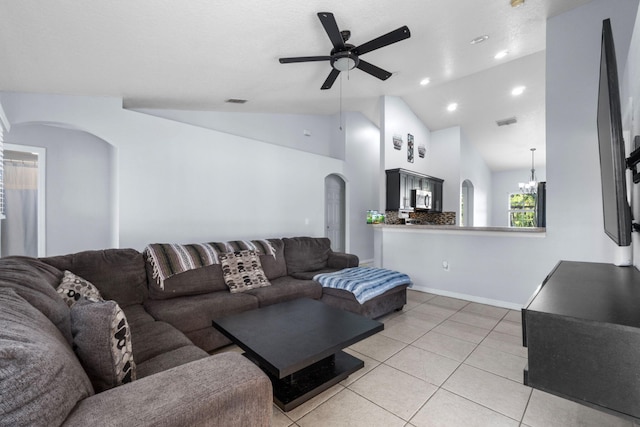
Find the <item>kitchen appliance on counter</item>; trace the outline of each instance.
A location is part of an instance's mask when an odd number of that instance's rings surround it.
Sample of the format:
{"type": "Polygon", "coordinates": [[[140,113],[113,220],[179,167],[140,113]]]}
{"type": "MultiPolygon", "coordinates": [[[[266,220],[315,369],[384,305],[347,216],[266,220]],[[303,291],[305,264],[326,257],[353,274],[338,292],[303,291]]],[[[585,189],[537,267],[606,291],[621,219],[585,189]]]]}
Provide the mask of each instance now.
{"type": "Polygon", "coordinates": [[[411,218],[404,218],[400,219],[400,224],[409,225],[420,225],[423,223],[420,220],[411,218]]]}
{"type": "Polygon", "coordinates": [[[410,206],[416,210],[428,210],[432,209],[432,193],[426,190],[413,189],[411,192],[411,204],[410,206]]]}

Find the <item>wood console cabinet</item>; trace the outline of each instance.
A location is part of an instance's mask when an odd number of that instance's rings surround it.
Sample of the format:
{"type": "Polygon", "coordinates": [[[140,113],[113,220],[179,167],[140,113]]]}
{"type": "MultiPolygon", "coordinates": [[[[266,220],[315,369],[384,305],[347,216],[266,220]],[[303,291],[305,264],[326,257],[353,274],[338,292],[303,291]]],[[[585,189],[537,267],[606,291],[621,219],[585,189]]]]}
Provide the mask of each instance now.
{"type": "Polygon", "coordinates": [[[386,171],[386,210],[397,210],[410,208],[410,195],[412,189],[418,189],[431,191],[433,199],[431,212],[442,212],[443,179],[437,178],[404,169],[392,169],[386,171]]]}
{"type": "Polygon", "coordinates": [[[640,418],[640,272],[634,267],[619,267],[609,264],[561,261],[550,274],[522,310],[523,341],[528,350],[528,366],[524,374],[524,383],[532,387],[596,407],[605,408],[631,417],[640,418]]]}

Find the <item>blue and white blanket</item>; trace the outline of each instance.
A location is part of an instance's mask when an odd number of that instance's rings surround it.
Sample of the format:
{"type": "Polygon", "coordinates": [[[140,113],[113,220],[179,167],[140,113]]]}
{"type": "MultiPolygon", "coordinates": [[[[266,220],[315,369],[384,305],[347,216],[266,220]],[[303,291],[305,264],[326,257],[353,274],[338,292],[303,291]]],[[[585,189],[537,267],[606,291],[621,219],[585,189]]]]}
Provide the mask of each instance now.
{"type": "Polygon", "coordinates": [[[354,267],[345,269],[331,273],[324,273],[314,276],[314,280],[318,281],[323,287],[339,289],[345,290],[353,293],[358,302],[361,304],[395,287],[407,284],[412,287],[412,282],[408,275],[393,270],[365,267],[354,267]]]}

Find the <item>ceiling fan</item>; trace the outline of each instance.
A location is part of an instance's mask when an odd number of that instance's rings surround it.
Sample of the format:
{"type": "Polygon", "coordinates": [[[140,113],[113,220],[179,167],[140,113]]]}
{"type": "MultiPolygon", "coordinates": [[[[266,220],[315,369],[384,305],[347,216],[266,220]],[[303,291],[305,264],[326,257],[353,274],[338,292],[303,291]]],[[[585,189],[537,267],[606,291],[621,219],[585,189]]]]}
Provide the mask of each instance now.
{"type": "Polygon", "coordinates": [[[329,75],[321,87],[322,90],[330,89],[341,71],[345,71],[357,68],[369,74],[382,80],[387,79],[393,74],[359,58],[359,56],[372,51],[411,37],[409,27],[404,26],[358,46],[346,43],[350,37],[350,31],[340,31],[332,13],[326,12],[321,12],[317,14],[332,44],[333,48],[328,56],[315,56],[282,58],[278,59],[280,63],[312,62],[317,61],[329,61],[332,69],[329,75]]]}

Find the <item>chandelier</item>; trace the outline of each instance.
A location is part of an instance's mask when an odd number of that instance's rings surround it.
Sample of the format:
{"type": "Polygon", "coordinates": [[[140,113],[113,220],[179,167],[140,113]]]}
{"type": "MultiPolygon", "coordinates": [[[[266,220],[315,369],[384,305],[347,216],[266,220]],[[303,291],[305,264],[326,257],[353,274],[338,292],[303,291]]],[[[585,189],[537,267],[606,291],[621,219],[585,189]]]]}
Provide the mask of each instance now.
{"type": "Polygon", "coordinates": [[[534,160],[534,153],[537,148],[530,148],[532,160],[531,174],[529,182],[520,182],[519,187],[520,191],[525,194],[536,194],[537,190],[537,181],[535,173],[534,160]]]}

